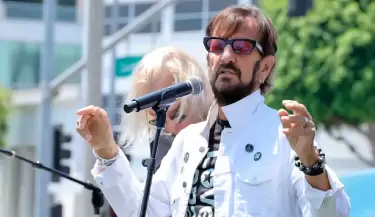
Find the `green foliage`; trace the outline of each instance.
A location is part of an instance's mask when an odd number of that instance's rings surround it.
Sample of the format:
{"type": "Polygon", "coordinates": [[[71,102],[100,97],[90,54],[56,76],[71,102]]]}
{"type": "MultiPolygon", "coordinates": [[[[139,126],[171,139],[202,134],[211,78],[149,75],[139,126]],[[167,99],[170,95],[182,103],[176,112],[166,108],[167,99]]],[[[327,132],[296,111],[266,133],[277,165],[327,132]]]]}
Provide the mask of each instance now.
{"type": "Polygon", "coordinates": [[[375,1],[367,0],[358,1],[352,0],[315,0],[314,7],[305,17],[295,18],[286,17],[286,8],[272,17],[278,29],[279,35],[277,61],[275,87],[267,97],[267,103],[274,108],[280,108],[282,99],[293,99],[305,104],[316,122],[329,128],[343,123],[355,126],[361,123],[375,123],[375,114],[374,110],[375,104],[375,29],[372,24],[375,20],[375,1]]]}
{"type": "Polygon", "coordinates": [[[5,89],[0,87],[0,147],[4,147],[6,145],[5,141],[5,137],[7,132],[8,125],[7,124],[8,119],[7,118],[9,113],[10,97],[9,93],[5,89]]]}
{"type": "Polygon", "coordinates": [[[289,0],[258,0],[258,7],[265,11],[269,13],[273,13],[273,12],[278,10],[281,9],[287,9],[289,0]]]}

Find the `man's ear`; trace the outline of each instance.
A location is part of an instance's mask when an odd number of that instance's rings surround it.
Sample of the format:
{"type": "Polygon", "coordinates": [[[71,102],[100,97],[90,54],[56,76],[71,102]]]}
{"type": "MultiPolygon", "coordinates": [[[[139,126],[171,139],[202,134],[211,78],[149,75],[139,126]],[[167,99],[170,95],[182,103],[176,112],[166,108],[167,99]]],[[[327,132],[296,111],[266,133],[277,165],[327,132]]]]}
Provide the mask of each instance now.
{"type": "Polygon", "coordinates": [[[260,63],[259,74],[260,78],[258,78],[262,81],[264,81],[268,76],[271,72],[274,66],[275,62],[275,57],[270,55],[265,57],[264,57],[260,63]]]}

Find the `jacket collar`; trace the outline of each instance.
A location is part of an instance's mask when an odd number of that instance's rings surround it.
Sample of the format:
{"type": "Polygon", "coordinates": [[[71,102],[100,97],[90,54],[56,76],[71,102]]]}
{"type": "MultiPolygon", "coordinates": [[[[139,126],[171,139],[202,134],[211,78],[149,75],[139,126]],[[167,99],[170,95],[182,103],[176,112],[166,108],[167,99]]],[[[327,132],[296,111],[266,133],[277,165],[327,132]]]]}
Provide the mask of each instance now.
{"type": "MultiPolygon", "coordinates": [[[[231,126],[231,128],[235,129],[240,128],[246,124],[248,124],[257,109],[259,105],[264,103],[264,98],[261,94],[259,89],[248,96],[235,103],[225,106],[221,107],[229,122],[231,126]]],[[[211,127],[216,120],[218,116],[219,106],[216,101],[212,106],[211,106],[205,127],[205,132],[207,132],[211,127]]]]}

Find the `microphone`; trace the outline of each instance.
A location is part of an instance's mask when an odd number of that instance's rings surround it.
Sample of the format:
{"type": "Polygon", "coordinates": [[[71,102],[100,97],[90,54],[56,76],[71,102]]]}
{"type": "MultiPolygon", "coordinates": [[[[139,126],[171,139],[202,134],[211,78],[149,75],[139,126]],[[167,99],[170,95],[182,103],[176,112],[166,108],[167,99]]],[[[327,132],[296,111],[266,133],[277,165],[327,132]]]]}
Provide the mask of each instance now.
{"type": "Polygon", "coordinates": [[[137,98],[128,103],[123,106],[124,111],[127,113],[136,112],[156,106],[163,107],[161,106],[166,106],[174,102],[178,98],[191,94],[193,95],[197,95],[201,93],[203,89],[203,84],[200,78],[193,76],[186,81],[158,90],[137,98]]]}

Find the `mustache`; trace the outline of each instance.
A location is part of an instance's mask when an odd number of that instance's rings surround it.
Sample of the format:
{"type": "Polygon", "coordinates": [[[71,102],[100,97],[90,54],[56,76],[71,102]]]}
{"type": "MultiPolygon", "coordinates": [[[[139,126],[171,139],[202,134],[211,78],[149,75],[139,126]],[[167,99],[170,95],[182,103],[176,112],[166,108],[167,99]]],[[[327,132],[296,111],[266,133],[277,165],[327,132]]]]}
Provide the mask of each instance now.
{"type": "Polygon", "coordinates": [[[234,71],[239,77],[241,74],[241,73],[240,69],[236,67],[233,63],[227,63],[223,64],[220,64],[216,73],[216,75],[219,75],[220,71],[228,69],[234,71]]]}

